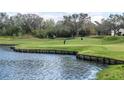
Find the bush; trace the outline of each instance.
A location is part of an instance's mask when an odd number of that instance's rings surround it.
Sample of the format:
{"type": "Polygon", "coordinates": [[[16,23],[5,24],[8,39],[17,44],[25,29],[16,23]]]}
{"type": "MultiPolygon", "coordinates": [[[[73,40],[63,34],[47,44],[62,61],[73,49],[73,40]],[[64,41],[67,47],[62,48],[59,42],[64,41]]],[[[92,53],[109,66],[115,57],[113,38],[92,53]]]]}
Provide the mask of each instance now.
{"type": "Polygon", "coordinates": [[[45,38],[46,36],[46,31],[42,29],[43,30],[34,30],[32,31],[32,35],[39,38],[45,38]]]}
{"type": "Polygon", "coordinates": [[[120,37],[116,36],[117,37],[113,36],[107,36],[109,37],[104,37],[104,40],[108,41],[112,41],[120,39],[120,37]]]}

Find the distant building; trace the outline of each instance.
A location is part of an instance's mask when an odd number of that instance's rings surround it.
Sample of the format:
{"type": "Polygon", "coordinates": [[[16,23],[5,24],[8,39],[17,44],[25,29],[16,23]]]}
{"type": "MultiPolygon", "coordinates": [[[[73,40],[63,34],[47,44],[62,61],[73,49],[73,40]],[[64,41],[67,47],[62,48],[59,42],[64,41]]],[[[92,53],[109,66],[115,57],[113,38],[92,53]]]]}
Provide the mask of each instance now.
{"type": "MultiPolygon", "coordinates": [[[[122,27],[119,31],[118,35],[123,36],[124,36],[124,29],[122,27]]],[[[111,36],[114,36],[114,31],[112,29],[111,34],[111,36]]]]}
{"type": "Polygon", "coordinates": [[[114,31],[112,30],[111,32],[111,36],[114,36],[114,31]]]}

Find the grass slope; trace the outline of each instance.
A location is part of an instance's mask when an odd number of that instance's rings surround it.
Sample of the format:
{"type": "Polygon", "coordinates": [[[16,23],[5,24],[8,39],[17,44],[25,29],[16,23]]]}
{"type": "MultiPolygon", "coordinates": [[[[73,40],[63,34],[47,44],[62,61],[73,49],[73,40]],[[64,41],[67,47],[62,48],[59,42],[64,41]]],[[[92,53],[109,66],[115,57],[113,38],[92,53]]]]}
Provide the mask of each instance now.
{"type": "Polygon", "coordinates": [[[109,66],[103,70],[99,73],[97,75],[97,79],[100,80],[124,80],[124,65],[112,65],[110,66],[109,66]]]}
{"type": "Polygon", "coordinates": [[[124,37],[107,37],[103,38],[93,37],[86,37],[82,40],[79,39],[81,38],[70,39],[72,40],[67,40],[65,45],[63,44],[64,40],[63,38],[51,39],[45,39],[29,38],[30,39],[22,38],[23,39],[8,37],[0,37],[0,44],[19,44],[15,47],[17,48],[21,48],[28,49],[26,48],[35,49],[33,48],[38,49],[61,49],[73,51],[75,50],[82,54],[96,55],[99,56],[111,57],[117,59],[124,60],[124,39],[121,40],[119,39],[124,37]],[[115,39],[116,38],[118,39],[115,39]]]}

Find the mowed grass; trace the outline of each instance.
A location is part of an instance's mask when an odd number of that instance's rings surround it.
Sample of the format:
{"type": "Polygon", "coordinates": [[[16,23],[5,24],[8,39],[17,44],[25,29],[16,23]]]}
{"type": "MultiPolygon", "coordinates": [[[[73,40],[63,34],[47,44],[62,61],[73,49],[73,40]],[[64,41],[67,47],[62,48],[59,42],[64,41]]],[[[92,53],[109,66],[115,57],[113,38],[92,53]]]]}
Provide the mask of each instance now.
{"type": "MultiPolygon", "coordinates": [[[[0,37],[0,44],[19,44],[15,46],[17,47],[15,48],[30,49],[47,49],[62,50],[77,51],[81,54],[94,55],[99,56],[108,57],[121,60],[124,60],[124,37],[119,37],[101,36],[102,37],[97,36],[93,36],[91,37],[84,37],[82,41],[80,37],[78,37],[74,39],[66,40],[66,44],[64,44],[64,42],[65,38],[47,39],[29,38],[7,37],[0,37]]],[[[124,79],[124,72],[123,65],[112,65],[114,66],[109,66],[105,69],[102,71],[97,75],[98,79],[124,79]]]]}
{"type": "Polygon", "coordinates": [[[59,49],[64,50],[77,51],[82,54],[94,55],[99,56],[111,57],[117,59],[124,60],[124,42],[121,42],[123,41],[124,41],[124,39],[121,40],[122,41],[120,42],[120,38],[124,38],[124,37],[114,37],[116,38],[110,37],[101,38],[95,37],[87,37],[83,38],[83,40],[82,41],[80,37],[78,38],[67,40],[66,39],[66,44],[64,44],[64,40],[65,40],[64,38],[50,39],[46,39],[30,38],[20,38],[22,39],[15,37],[16,38],[8,37],[0,37],[0,44],[19,44],[15,47],[17,48],[30,49],[59,49]],[[117,38],[119,39],[114,39],[117,38]]]}
{"type": "Polygon", "coordinates": [[[97,74],[97,79],[100,80],[124,80],[124,65],[111,65],[109,66],[101,71],[101,72],[97,74]]]}

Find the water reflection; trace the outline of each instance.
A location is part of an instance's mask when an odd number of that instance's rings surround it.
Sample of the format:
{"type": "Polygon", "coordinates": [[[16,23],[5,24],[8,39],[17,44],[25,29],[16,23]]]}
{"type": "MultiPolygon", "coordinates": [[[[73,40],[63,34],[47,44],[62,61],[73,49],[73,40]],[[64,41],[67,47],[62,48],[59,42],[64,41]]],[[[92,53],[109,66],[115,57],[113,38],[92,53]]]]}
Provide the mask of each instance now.
{"type": "Polygon", "coordinates": [[[42,80],[71,80],[78,79],[76,80],[89,79],[95,79],[96,77],[96,73],[102,69],[104,67],[100,65],[93,64],[86,62],[78,60],[77,60],[75,56],[65,55],[58,55],[46,54],[42,54],[20,53],[14,52],[10,50],[11,49],[5,47],[1,47],[0,50],[0,79],[18,80],[18,79],[21,80],[42,80]]]}

